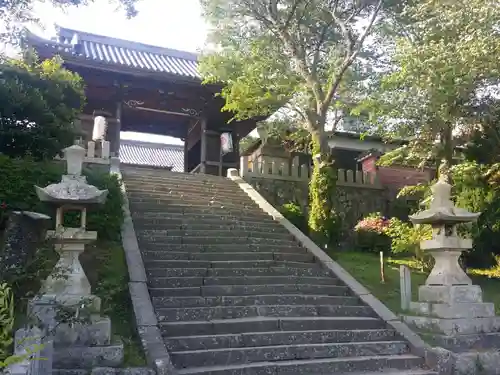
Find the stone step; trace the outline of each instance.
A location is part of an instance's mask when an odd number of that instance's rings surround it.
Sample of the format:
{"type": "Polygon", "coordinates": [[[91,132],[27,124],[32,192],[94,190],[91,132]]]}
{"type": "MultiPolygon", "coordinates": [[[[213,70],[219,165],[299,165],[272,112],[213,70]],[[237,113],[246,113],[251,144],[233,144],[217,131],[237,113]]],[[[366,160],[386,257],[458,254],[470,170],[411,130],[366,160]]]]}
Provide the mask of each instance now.
{"type": "Polygon", "coordinates": [[[223,176],[219,176],[207,174],[195,174],[187,172],[180,172],[172,171],[162,168],[153,168],[145,166],[141,166],[125,164],[121,164],[121,169],[122,173],[127,174],[135,174],[139,176],[164,176],[176,178],[181,179],[188,179],[190,178],[228,180],[223,176]]]}
{"type": "MultiPolygon", "coordinates": [[[[417,369],[423,365],[423,360],[419,357],[409,354],[404,355],[372,356],[364,356],[349,358],[334,358],[307,360],[295,360],[275,362],[273,363],[267,361],[247,364],[224,366],[197,367],[178,370],[177,375],[279,375],[283,374],[290,375],[330,375],[334,374],[338,375],[347,374],[351,375],[355,372],[363,372],[363,375],[368,371],[384,373],[383,369],[388,368],[398,370],[403,370],[415,368],[417,369]]],[[[431,372],[423,372],[418,371],[416,375],[429,374],[434,374],[431,372]]],[[[408,375],[403,372],[398,371],[397,374],[408,375]]],[[[409,374],[413,375],[411,371],[409,374]]]]}
{"type": "Polygon", "coordinates": [[[142,180],[155,181],[159,180],[166,181],[170,181],[173,183],[194,182],[222,184],[233,183],[233,182],[224,176],[219,176],[204,174],[193,174],[180,172],[176,172],[148,169],[131,169],[127,168],[121,170],[122,174],[126,179],[135,180],[142,180]]]}
{"type": "Polygon", "coordinates": [[[222,196],[225,195],[236,195],[241,194],[242,190],[237,185],[231,181],[220,183],[206,183],[202,181],[171,182],[167,179],[136,179],[126,178],[124,181],[126,190],[138,191],[142,186],[146,192],[150,191],[157,192],[183,192],[207,196],[214,195],[222,196]]]}
{"type": "Polygon", "coordinates": [[[270,216],[265,216],[259,219],[248,218],[243,216],[207,215],[208,214],[199,215],[168,214],[160,212],[143,212],[139,213],[131,211],[134,224],[147,222],[161,228],[164,224],[177,225],[177,224],[186,226],[195,225],[229,225],[249,227],[256,227],[271,226],[277,228],[284,228],[270,216]]]}
{"type": "Polygon", "coordinates": [[[240,190],[236,192],[222,192],[202,191],[198,190],[194,191],[173,189],[164,191],[152,190],[142,190],[138,187],[127,189],[129,200],[134,200],[147,202],[154,200],[158,200],[163,203],[167,202],[196,204],[207,205],[207,204],[214,205],[228,206],[233,205],[240,205],[252,207],[258,207],[254,200],[240,190]]]}
{"type": "Polygon", "coordinates": [[[189,244],[162,242],[153,242],[149,241],[138,231],[138,241],[141,250],[153,252],[175,252],[198,253],[225,253],[229,254],[240,253],[286,253],[294,255],[308,255],[307,259],[313,259],[313,256],[308,253],[307,249],[301,247],[298,243],[283,245],[276,245],[265,243],[247,243],[243,244],[223,243],[210,243],[210,242],[194,244],[189,244]]]}
{"type": "Polygon", "coordinates": [[[136,189],[127,189],[129,201],[148,203],[157,202],[160,204],[174,204],[197,205],[205,206],[228,207],[238,208],[236,207],[259,208],[257,205],[248,195],[239,193],[240,194],[217,194],[203,193],[199,191],[195,192],[189,192],[173,190],[164,192],[152,191],[145,191],[138,188],[136,189]]]}
{"type": "Polygon", "coordinates": [[[270,221],[272,218],[262,210],[252,209],[231,209],[203,206],[176,206],[153,204],[143,204],[135,202],[129,202],[130,210],[135,212],[137,215],[146,213],[151,214],[159,214],[165,217],[170,217],[174,219],[181,215],[198,217],[202,216],[207,217],[213,216],[224,217],[239,217],[254,221],[258,221],[264,218],[270,221]]]}
{"type": "Polygon", "coordinates": [[[68,369],[56,368],[52,368],[52,370],[51,375],[89,375],[89,370],[81,369],[68,369]]]}
{"type": "Polygon", "coordinates": [[[185,269],[163,268],[149,268],[147,272],[148,277],[225,277],[248,276],[259,276],[263,277],[270,276],[302,276],[325,277],[331,276],[329,271],[318,266],[313,268],[293,268],[279,267],[257,268],[242,268],[238,269],[234,268],[229,269],[225,268],[218,269],[202,268],[189,268],[185,269]]]}
{"type": "Polygon", "coordinates": [[[319,359],[324,358],[346,358],[373,355],[398,355],[408,353],[409,348],[405,342],[397,341],[392,342],[382,341],[380,342],[334,343],[302,344],[273,346],[240,348],[227,348],[204,350],[195,350],[175,352],[170,353],[174,366],[181,368],[224,365],[243,364],[266,361],[273,362],[291,360],[319,359]]]}
{"type": "MultiPolygon", "coordinates": [[[[198,253],[190,252],[178,252],[170,251],[165,249],[165,250],[154,251],[150,250],[142,251],[143,257],[148,260],[182,260],[231,261],[270,261],[274,260],[279,261],[310,262],[314,261],[313,255],[304,253],[293,253],[271,252],[261,252],[257,251],[251,252],[226,252],[221,249],[217,249],[222,252],[211,251],[198,253]]],[[[148,245],[148,249],[152,248],[148,245]]]]}
{"type": "Polygon", "coordinates": [[[130,205],[139,205],[142,207],[151,207],[158,206],[170,211],[171,212],[184,212],[183,208],[200,210],[207,209],[230,211],[236,211],[241,210],[247,212],[264,213],[261,208],[254,203],[246,201],[241,197],[228,198],[226,203],[218,202],[213,201],[205,197],[200,197],[200,199],[195,201],[182,198],[175,199],[168,198],[164,199],[156,198],[151,198],[143,193],[140,196],[128,195],[130,205]]]}
{"type": "Polygon", "coordinates": [[[162,333],[169,337],[199,335],[234,334],[281,331],[341,330],[386,329],[385,323],[380,319],[369,317],[249,317],[249,318],[202,321],[166,322],[159,323],[162,333]]]}
{"type": "Polygon", "coordinates": [[[349,289],[344,286],[330,285],[296,284],[282,284],[280,285],[218,285],[195,287],[152,288],[150,286],[149,290],[152,297],[175,297],[179,296],[183,297],[194,296],[213,297],[222,296],[243,296],[271,294],[278,294],[282,295],[293,294],[316,295],[319,294],[333,296],[347,296],[351,295],[349,289]]]}
{"type": "Polygon", "coordinates": [[[312,262],[295,262],[271,260],[258,261],[254,260],[246,261],[205,261],[183,260],[164,260],[144,259],[145,269],[171,268],[224,268],[228,269],[237,268],[249,268],[256,267],[254,268],[273,267],[290,267],[303,268],[317,267],[319,264],[312,262]]]}
{"type": "Polygon", "coordinates": [[[157,232],[170,231],[196,232],[225,230],[230,231],[249,231],[257,233],[270,233],[291,235],[289,231],[278,223],[273,223],[273,225],[263,224],[260,222],[250,223],[246,222],[238,223],[223,223],[215,222],[211,224],[183,223],[182,220],[176,221],[164,218],[165,219],[152,219],[148,220],[140,219],[134,219],[134,225],[136,230],[157,232]]]}
{"type": "Polygon", "coordinates": [[[120,342],[116,342],[111,345],[103,346],[88,346],[90,347],[73,346],[59,347],[54,349],[53,363],[55,368],[64,369],[87,369],[89,370],[96,367],[116,367],[121,365],[124,354],[123,344],[120,342]]]}
{"type": "Polygon", "coordinates": [[[174,252],[197,253],[219,253],[221,252],[230,254],[237,253],[280,253],[299,254],[303,255],[309,253],[307,249],[297,244],[290,246],[277,245],[259,244],[214,244],[210,243],[200,244],[182,244],[170,243],[165,240],[154,242],[148,239],[144,239],[146,236],[141,231],[137,231],[138,236],[138,240],[141,250],[146,251],[174,252]]]}
{"type": "Polygon", "coordinates": [[[266,295],[244,296],[201,297],[153,297],[153,303],[156,308],[170,308],[193,307],[249,306],[268,305],[343,305],[353,306],[362,305],[358,297],[343,296],[309,295],[292,294],[288,295],[266,295]]]}
{"type": "Polygon", "coordinates": [[[139,186],[164,187],[170,189],[177,189],[187,187],[202,189],[216,189],[232,191],[237,191],[238,187],[233,181],[226,179],[213,180],[201,179],[180,179],[176,177],[172,178],[167,176],[137,176],[127,175],[124,179],[126,185],[139,186]]]}
{"type": "Polygon", "coordinates": [[[255,317],[361,317],[367,317],[374,316],[373,312],[368,306],[326,305],[256,305],[252,306],[238,306],[175,308],[157,308],[156,312],[159,322],[170,322],[205,321],[248,318],[255,317]]]}
{"type": "Polygon", "coordinates": [[[194,186],[172,187],[157,185],[133,184],[125,183],[126,190],[129,198],[136,197],[161,197],[159,198],[170,197],[175,200],[181,198],[189,201],[190,199],[197,200],[202,200],[205,204],[211,200],[218,202],[227,203],[228,201],[233,203],[241,201],[246,203],[255,205],[254,201],[238,187],[234,190],[212,188],[208,188],[201,186],[194,186]]]}
{"type": "Polygon", "coordinates": [[[251,240],[253,238],[262,238],[288,242],[292,241],[296,243],[293,236],[289,233],[285,232],[271,232],[247,230],[239,229],[223,228],[212,230],[204,230],[189,228],[183,229],[168,229],[146,230],[141,230],[140,235],[156,240],[162,239],[166,241],[178,237],[201,238],[214,238],[218,237],[232,239],[242,238],[251,240]]]}
{"type": "Polygon", "coordinates": [[[196,336],[170,337],[166,341],[167,348],[171,351],[198,350],[216,349],[222,347],[231,348],[254,347],[276,345],[309,344],[326,343],[349,342],[388,341],[395,339],[395,331],[386,329],[369,329],[367,330],[340,330],[318,331],[282,331],[251,333],[196,336]]]}
{"type": "Polygon", "coordinates": [[[287,276],[246,276],[242,277],[163,277],[153,278],[149,280],[150,287],[159,288],[188,287],[225,285],[229,286],[244,285],[282,285],[286,284],[297,285],[306,285],[310,284],[319,285],[338,285],[341,283],[338,279],[331,277],[309,277],[287,276]]]}
{"type": "Polygon", "coordinates": [[[291,236],[286,239],[269,238],[264,234],[260,237],[229,237],[219,236],[214,232],[210,238],[208,235],[204,236],[189,236],[185,237],[181,236],[169,236],[166,238],[157,238],[138,233],[144,243],[159,245],[174,244],[185,244],[187,245],[192,244],[196,245],[207,244],[213,245],[218,244],[236,245],[243,244],[260,244],[286,246],[297,246],[299,243],[295,241],[291,236]]]}

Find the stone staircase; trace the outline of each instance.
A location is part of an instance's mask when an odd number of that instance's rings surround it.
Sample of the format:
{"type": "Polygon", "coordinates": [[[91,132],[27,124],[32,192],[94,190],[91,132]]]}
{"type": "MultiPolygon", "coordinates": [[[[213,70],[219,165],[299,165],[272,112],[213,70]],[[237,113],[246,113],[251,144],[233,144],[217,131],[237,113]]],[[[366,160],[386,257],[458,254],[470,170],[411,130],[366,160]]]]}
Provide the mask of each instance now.
{"type": "Polygon", "coordinates": [[[121,166],[138,241],[148,277],[149,290],[167,348],[178,374],[221,375],[300,374],[376,374],[432,375],[424,367],[423,360],[411,354],[408,345],[333,275],[316,263],[314,257],[296,242],[288,231],[264,212],[231,180],[214,176],[184,174],[159,170],[121,166]]]}

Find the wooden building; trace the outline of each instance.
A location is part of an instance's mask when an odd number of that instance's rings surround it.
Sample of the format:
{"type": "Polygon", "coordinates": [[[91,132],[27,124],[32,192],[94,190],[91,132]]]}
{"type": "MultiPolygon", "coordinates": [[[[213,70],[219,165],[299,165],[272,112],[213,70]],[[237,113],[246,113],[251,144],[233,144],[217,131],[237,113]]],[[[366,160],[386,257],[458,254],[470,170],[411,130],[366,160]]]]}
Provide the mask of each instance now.
{"type": "Polygon", "coordinates": [[[228,168],[239,168],[238,142],[256,127],[256,120],[250,120],[228,123],[233,114],[220,111],[224,104],[223,99],[214,95],[221,91],[221,86],[203,84],[197,68],[197,58],[196,54],[137,43],[59,27],[57,39],[48,40],[31,33],[26,38],[27,43],[35,49],[41,58],[50,58],[56,54],[62,57],[65,67],[83,77],[86,84],[87,103],[81,118],[81,129],[88,141],[92,137],[93,119],[97,114],[107,117],[108,126],[106,139],[110,142],[111,152],[118,157],[120,146],[120,131],[142,132],[176,137],[184,140],[184,171],[225,175],[228,168]],[[233,140],[233,151],[221,157],[220,135],[224,132],[231,132],[233,140]]]}

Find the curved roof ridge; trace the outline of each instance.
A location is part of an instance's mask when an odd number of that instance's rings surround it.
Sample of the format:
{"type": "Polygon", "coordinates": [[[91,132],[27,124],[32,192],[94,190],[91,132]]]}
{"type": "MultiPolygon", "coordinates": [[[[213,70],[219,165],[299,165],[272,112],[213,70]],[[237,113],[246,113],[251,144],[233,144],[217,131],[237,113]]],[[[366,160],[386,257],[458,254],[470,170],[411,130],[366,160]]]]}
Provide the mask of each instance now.
{"type": "Polygon", "coordinates": [[[73,37],[76,34],[80,40],[105,44],[128,49],[139,50],[146,52],[159,54],[182,59],[194,61],[197,61],[199,55],[195,53],[157,46],[138,42],[130,41],[123,39],[106,36],[68,28],[57,25],[58,33],[60,37],[67,38],[70,42],[73,37]]]}

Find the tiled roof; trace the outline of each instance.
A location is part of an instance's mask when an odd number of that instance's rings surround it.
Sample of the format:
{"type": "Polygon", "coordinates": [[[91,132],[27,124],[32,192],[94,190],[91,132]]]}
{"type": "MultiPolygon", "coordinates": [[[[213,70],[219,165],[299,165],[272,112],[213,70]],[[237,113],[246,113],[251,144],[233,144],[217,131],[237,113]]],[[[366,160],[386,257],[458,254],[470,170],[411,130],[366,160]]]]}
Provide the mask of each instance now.
{"type": "Polygon", "coordinates": [[[200,75],[197,68],[197,54],[186,52],[154,46],[83,32],[60,27],[57,40],[47,40],[31,34],[28,38],[55,50],[59,53],[68,55],[90,61],[113,65],[119,67],[123,67],[163,74],[182,76],[189,78],[200,79],[200,75]]]}
{"type": "Polygon", "coordinates": [[[160,167],[173,167],[171,171],[184,172],[184,146],[173,145],[124,140],[120,140],[119,154],[120,162],[126,164],[160,167]]]}

